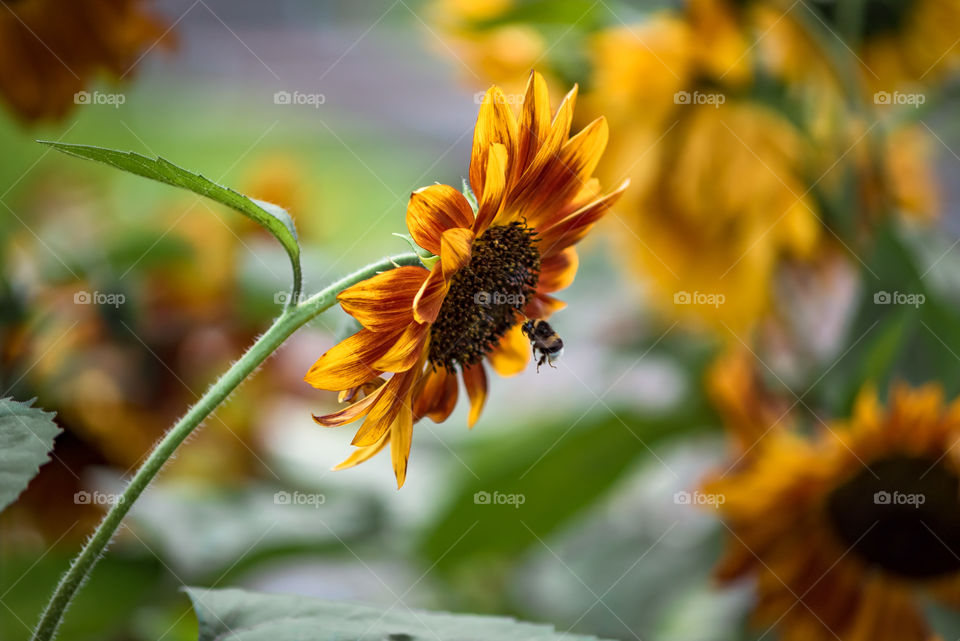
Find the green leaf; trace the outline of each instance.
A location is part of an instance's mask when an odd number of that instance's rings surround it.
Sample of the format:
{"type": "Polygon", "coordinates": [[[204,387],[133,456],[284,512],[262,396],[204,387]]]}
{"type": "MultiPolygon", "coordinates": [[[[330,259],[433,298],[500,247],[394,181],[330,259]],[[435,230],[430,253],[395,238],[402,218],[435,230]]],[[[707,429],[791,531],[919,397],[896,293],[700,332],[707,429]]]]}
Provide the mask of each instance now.
{"type": "Polygon", "coordinates": [[[49,460],[48,454],[52,450],[54,438],[61,432],[53,420],[53,414],[31,406],[33,401],[22,403],[4,397],[0,402],[0,512],[16,499],[37,473],[40,467],[49,460]]]}
{"type": "Polygon", "coordinates": [[[199,621],[199,641],[292,641],[296,639],[319,641],[469,641],[484,639],[507,641],[595,641],[597,637],[577,635],[556,631],[552,626],[519,622],[509,618],[416,611],[400,608],[385,610],[379,608],[291,595],[260,594],[236,589],[210,590],[202,588],[185,588],[191,599],[199,621]]]}
{"type": "Polygon", "coordinates": [[[281,244],[288,254],[293,271],[294,293],[290,301],[296,301],[300,292],[302,279],[300,259],[300,248],[294,222],[288,213],[279,206],[247,197],[227,187],[217,184],[201,175],[193,173],[175,165],[160,157],[154,159],[132,152],[127,152],[87,145],[70,144],[52,141],[38,141],[66,154],[100,162],[128,172],[187,190],[229,207],[253,220],[268,230],[281,244]]]}
{"type": "Polygon", "coordinates": [[[452,500],[426,532],[420,551],[425,558],[435,560],[437,569],[445,573],[466,562],[507,557],[518,554],[543,539],[605,494],[632,465],[655,456],[655,446],[667,439],[686,435],[709,424],[710,420],[700,399],[695,398],[678,410],[658,416],[641,415],[633,411],[599,411],[580,419],[568,416],[544,428],[533,430],[528,426],[517,426],[509,439],[498,439],[473,445],[472,456],[465,462],[473,474],[465,475],[461,484],[452,494],[452,500]]]}

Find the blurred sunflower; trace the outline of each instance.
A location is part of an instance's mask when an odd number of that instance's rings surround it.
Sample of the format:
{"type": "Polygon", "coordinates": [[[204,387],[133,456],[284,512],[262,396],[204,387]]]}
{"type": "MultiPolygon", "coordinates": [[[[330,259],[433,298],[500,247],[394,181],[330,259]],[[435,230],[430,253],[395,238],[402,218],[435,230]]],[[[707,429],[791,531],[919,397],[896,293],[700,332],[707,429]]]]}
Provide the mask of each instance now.
{"type": "Polygon", "coordinates": [[[708,483],[706,489],[725,498],[719,508],[733,539],[727,554],[717,570],[724,582],[751,575],[757,580],[756,623],[766,626],[779,625],[784,641],[927,641],[933,638],[918,604],[924,593],[960,607],[960,460],[954,448],[960,436],[960,400],[945,407],[938,384],[915,389],[899,386],[892,391],[888,409],[883,409],[872,391],[860,394],[849,425],[841,425],[812,441],[781,430],[764,439],[746,465],[708,483]]]}
{"type": "Polygon", "coordinates": [[[116,77],[124,77],[143,54],[155,46],[169,41],[165,23],[145,10],[143,0],[73,0],[69,2],[54,0],[2,0],[0,4],[0,92],[14,113],[25,121],[62,118],[75,102],[75,95],[97,74],[104,71],[116,77]]]}
{"type": "Polygon", "coordinates": [[[435,255],[432,268],[401,267],[377,275],[342,292],[338,298],[344,310],[358,320],[364,328],[323,354],[304,379],[318,389],[340,391],[342,400],[355,401],[343,410],[314,419],[323,426],[340,426],[366,417],[352,442],[358,449],[337,468],[351,467],[374,456],[389,443],[398,487],[405,481],[413,424],[426,415],[437,423],[446,420],[456,405],[459,371],[470,400],[469,426],[476,424],[487,397],[486,359],[504,377],[519,373],[529,360],[530,348],[520,329],[523,319],[545,319],[564,305],[549,294],[566,287],[573,281],[579,261],[574,247],[617,200],[627,184],[604,196],[593,173],[607,142],[607,122],[600,117],[570,137],[577,88],[566,95],[552,120],[546,82],[538,73],[530,75],[518,119],[499,87],[486,91],[475,130],[469,172],[469,183],[479,203],[476,212],[463,194],[445,184],[426,187],[413,192],[407,210],[407,225],[416,244],[435,255]],[[379,376],[386,371],[394,374],[387,382],[379,376]]]}

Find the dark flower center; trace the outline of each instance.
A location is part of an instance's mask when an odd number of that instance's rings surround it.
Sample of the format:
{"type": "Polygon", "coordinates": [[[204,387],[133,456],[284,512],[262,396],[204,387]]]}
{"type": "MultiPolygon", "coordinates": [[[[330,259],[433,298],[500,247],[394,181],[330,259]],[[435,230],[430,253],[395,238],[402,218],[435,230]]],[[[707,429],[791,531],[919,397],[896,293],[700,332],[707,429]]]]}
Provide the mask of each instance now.
{"type": "Polygon", "coordinates": [[[838,537],[866,562],[895,574],[914,579],[932,578],[960,571],[960,480],[955,473],[940,462],[920,457],[895,456],[875,462],[831,493],[827,505],[830,520],[838,537]]]}
{"type": "Polygon", "coordinates": [[[538,281],[540,268],[540,254],[536,247],[535,231],[520,222],[491,227],[473,242],[470,263],[455,274],[431,332],[429,359],[434,366],[441,366],[452,372],[475,364],[491,351],[508,330],[517,323],[517,316],[534,292],[538,281]]]}

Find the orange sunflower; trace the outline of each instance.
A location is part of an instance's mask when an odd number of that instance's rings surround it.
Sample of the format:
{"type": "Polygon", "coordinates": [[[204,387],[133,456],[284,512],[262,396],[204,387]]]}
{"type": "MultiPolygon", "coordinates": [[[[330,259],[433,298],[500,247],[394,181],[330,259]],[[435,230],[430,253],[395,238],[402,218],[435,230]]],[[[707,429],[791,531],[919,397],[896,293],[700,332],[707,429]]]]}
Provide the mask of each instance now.
{"type": "Polygon", "coordinates": [[[165,23],[148,12],[142,0],[0,0],[0,93],[16,115],[26,121],[60,118],[75,104],[75,96],[97,73],[106,72],[115,77],[123,77],[145,53],[158,44],[165,45],[171,40],[165,23]]]}
{"type": "Polygon", "coordinates": [[[954,607],[960,607],[960,457],[955,447],[960,439],[960,399],[944,407],[942,391],[937,384],[915,389],[899,386],[892,391],[888,409],[882,408],[872,391],[861,395],[849,425],[839,425],[814,440],[800,437],[792,430],[776,430],[766,437],[741,467],[707,484],[708,491],[724,498],[717,506],[731,534],[731,546],[717,573],[726,581],[748,576],[756,577],[755,623],[779,627],[783,641],[930,641],[934,638],[920,608],[923,597],[931,596],[954,607]]]}
{"type": "Polygon", "coordinates": [[[363,328],[322,355],[304,379],[316,388],[340,392],[340,399],[352,403],[338,412],[314,418],[322,426],[339,426],[365,418],[352,443],[359,448],[335,469],[350,467],[373,457],[389,443],[398,487],[404,483],[414,423],[426,416],[438,423],[447,419],[457,403],[459,373],[470,401],[469,426],[476,424],[487,397],[486,359],[501,376],[517,375],[529,361],[530,348],[520,329],[524,319],[545,319],[565,305],[550,294],[571,284],[579,264],[574,246],[613,205],[627,185],[605,195],[592,175],[608,139],[607,123],[601,116],[571,137],[570,132],[577,89],[568,92],[552,120],[546,82],[538,73],[531,74],[517,115],[498,86],[486,91],[475,130],[468,179],[477,203],[476,211],[464,194],[449,186],[436,184],[413,192],[407,210],[407,224],[414,242],[435,256],[424,261],[432,268],[406,266],[381,273],[342,292],[338,298],[343,309],[359,321],[363,328]]]}

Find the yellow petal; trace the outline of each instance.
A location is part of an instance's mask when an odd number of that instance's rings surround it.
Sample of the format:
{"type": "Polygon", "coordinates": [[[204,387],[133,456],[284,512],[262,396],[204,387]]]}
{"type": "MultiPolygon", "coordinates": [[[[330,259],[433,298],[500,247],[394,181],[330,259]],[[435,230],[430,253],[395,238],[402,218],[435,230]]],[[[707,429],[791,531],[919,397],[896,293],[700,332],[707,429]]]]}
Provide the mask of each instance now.
{"type": "Polygon", "coordinates": [[[384,272],[350,287],[339,294],[338,299],[343,309],[367,328],[377,332],[401,329],[412,321],[413,300],[429,274],[428,270],[415,266],[404,266],[384,272]]]}
{"type": "Polygon", "coordinates": [[[542,259],[537,288],[537,292],[548,293],[564,289],[574,281],[579,262],[576,248],[571,246],[558,253],[552,254],[542,259]]]}
{"type": "Polygon", "coordinates": [[[428,278],[423,283],[414,300],[414,319],[419,323],[432,323],[436,320],[447,291],[447,282],[444,277],[442,264],[438,262],[433,268],[428,278]]]}
{"type": "Polygon", "coordinates": [[[368,460],[380,452],[386,445],[389,441],[391,435],[389,431],[386,431],[377,442],[371,445],[358,448],[346,459],[333,468],[335,470],[342,470],[352,467],[368,460]]]}
{"type": "Polygon", "coordinates": [[[410,406],[410,392],[412,384],[419,377],[419,372],[415,370],[409,370],[394,375],[388,382],[378,400],[372,408],[352,441],[352,445],[361,446],[371,445],[378,441],[385,431],[387,431],[402,409],[410,406]]]}
{"type": "Polygon", "coordinates": [[[439,256],[441,249],[441,238],[444,231],[459,227],[471,227],[474,222],[474,215],[471,206],[462,193],[450,186],[437,184],[419,189],[412,193],[407,209],[406,222],[411,235],[418,245],[439,256]]]}
{"type": "Polygon", "coordinates": [[[552,314],[566,307],[566,303],[546,294],[538,294],[530,299],[524,309],[524,313],[528,318],[545,320],[550,318],[552,314]]]}
{"type": "Polygon", "coordinates": [[[490,148],[488,157],[486,177],[483,192],[479,198],[478,214],[474,227],[474,233],[478,236],[484,232],[491,223],[495,220],[502,209],[506,185],[507,155],[506,148],[501,144],[493,144],[490,148]]]}
{"type": "Polygon", "coordinates": [[[424,416],[428,416],[434,423],[441,423],[449,417],[456,405],[458,394],[458,381],[456,375],[441,367],[440,367],[430,373],[414,405],[414,421],[418,420],[424,416]]]}
{"type": "Polygon", "coordinates": [[[383,384],[381,387],[361,400],[353,403],[347,407],[336,412],[322,416],[312,415],[315,422],[325,427],[332,427],[341,426],[352,422],[367,415],[385,388],[383,384]]]}
{"type": "Polygon", "coordinates": [[[441,250],[440,254],[442,270],[445,280],[449,281],[455,273],[470,262],[474,232],[467,228],[454,228],[444,232],[441,239],[441,250]]]}
{"type": "Polygon", "coordinates": [[[397,339],[393,346],[373,364],[376,369],[386,372],[404,372],[414,366],[422,354],[423,348],[428,332],[428,325],[412,322],[397,339]]]}
{"type": "Polygon", "coordinates": [[[532,161],[541,146],[546,140],[551,128],[549,98],[547,86],[543,76],[536,72],[531,72],[526,89],[518,127],[518,146],[516,158],[512,164],[511,184],[515,184],[519,177],[532,161]]]}
{"type": "Polygon", "coordinates": [[[392,462],[397,482],[398,489],[402,488],[405,481],[412,439],[413,424],[411,411],[409,407],[403,407],[392,424],[390,432],[392,462]]]}
{"type": "Polygon", "coordinates": [[[491,87],[486,93],[480,108],[475,128],[469,173],[470,184],[475,194],[481,194],[485,185],[486,165],[489,155],[489,148],[496,143],[500,143],[505,146],[508,158],[512,158],[516,146],[517,130],[516,119],[503,92],[497,87],[491,87]]]}
{"type": "Polygon", "coordinates": [[[342,341],[322,355],[306,374],[304,380],[311,385],[319,389],[330,390],[344,390],[360,385],[378,376],[381,372],[373,368],[373,363],[389,350],[401,332],[373,332],[367,329],[361,331],[342,341]]]}
{"type": "Polygon", "coordinates": [[[590,203],[555,223],[541,228],[539,243],[539,249],[544,260],[562,251],[578,242],[587,234],[594,224],[608,212],[619,199],[629,185],[629,178],[614,191],[590,203]]]}
{"type": "Polygon", "coordinates": [[[471,367],[463,369],[462,374],[468,396],[470,400],[470,408],[468,420],[468,427],[472,428],[479,418],[485,403],[487,395],[487,381],[485,369],[482,362],[471,367]]]}
{"type": "Polygon", "coordinates": [[[526,367],[531,355],[531,349],[529,339],[523,335],[520,322],[511,328],[501,339],[488,356],[489,361],[497,373],[502,376],[507,377],[516,375],[523,371],[526,367]]]}

